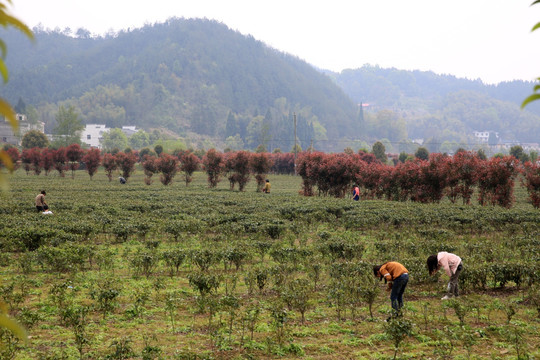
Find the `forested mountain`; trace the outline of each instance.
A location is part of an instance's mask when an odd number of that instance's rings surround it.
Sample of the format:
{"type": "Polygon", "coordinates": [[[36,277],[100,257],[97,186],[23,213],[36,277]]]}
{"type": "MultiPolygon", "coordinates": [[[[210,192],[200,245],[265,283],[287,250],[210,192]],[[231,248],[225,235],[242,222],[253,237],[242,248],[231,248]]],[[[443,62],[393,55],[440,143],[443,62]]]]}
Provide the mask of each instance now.
{"type": "Polygon", "coordinates": [[[83,30],[78,30],[75,35],[65,31],[47,31],[36,29],[36,43],[32,44],[15,32],[9,32],[6,41],[10,52],[7,63],[11,73],[10,83],[1,89],[4,96],[14,103],[20,98],[27,104],[35,106],[48,131],[52,130],[58,105],[68,103],[74,105],[86,123],[104,123],[111,127],[134,125],[144,128],[166,128],[181,136],[201,135],[215,143],[229,139],[235,146],[253,148],[262,143],[268,147],[289,150],[294,142],[293,113],[297,114],[297,133],[304,149],[313,140],[337,139],[348,137],[352,132],[358,108],[331,79],[299,59],[273,49],[249,36],[245,36],[217,22],[199,19],[171,19],[166,22],[103,37],[91,37],[83,30]]]}
{"type": "Polygon", "coordinates": [[[528,105],[525,111],[520,109],[520,105],[526,97],[532,93],[534,83],[521,81],[505,82],[494,85],[488,85],[479,80],[460,79],[449,75],[438,75],[432,72],[398,70],[393,68],[385,69],[375,66],[366,65],[361,68],[345,70],[340,73],[326,72],[356,102],[365,104],[367,132],[376,136],[376,127],[381,128],[380,123],[386,121],[386,128],[394,127],[394,131],[380,130],[378,136],[396,143],[402,143],[405,138],[413,139],[420,138],[432,143],[432,150],[440,150],[437,146],[447,142],[453,143],[454,147],[465,145],[475,145],[475,141],[472,137],[472,131],[489,131],[499,133],[499,141],[540,142],[540,103],[534,102],[528,105]]]}
{"type": "Polygon", "coordinates": [[[10,70],[10,82],[0,89],[1,95],[14,104],[21,101],[32,108],[38,118],[46,123],[46,132],[53,132],[59,105],[73,105],[85,123],[105,124],[110,127],[134,125],[145,130],[162,129],[168,134],[181,137],[188,145],[238,149],[253,149],[262,144],[270,151],[278,147],[288,152],[294,145],[294,113],[297,121],[297,137],[303,150],[312,144],[319,150],[341,151],[349,145],[356,149],[384,138],[388,151],[414,151],[411,139],[425,139],[431,151],[451,151],[459,147],[476,147],[473,131],[490,131],[500,135],[497,141],[540,142],[540,103],[531,103],[525,112],[519,109],[520,102],[532,92],[533,83],[517,81],[494,85],[427,72],[390,69],[368,66],[336,73],[320,70],[293,56],[271,48],[250,36],[243,35],[214,20],[173,18],[165,22],[97,37],[82,28],[77,31],[34,29],[36,40],[33,44],[17,32],[9,31],[3,37],[9,51],[6,62],[10,70]]]}

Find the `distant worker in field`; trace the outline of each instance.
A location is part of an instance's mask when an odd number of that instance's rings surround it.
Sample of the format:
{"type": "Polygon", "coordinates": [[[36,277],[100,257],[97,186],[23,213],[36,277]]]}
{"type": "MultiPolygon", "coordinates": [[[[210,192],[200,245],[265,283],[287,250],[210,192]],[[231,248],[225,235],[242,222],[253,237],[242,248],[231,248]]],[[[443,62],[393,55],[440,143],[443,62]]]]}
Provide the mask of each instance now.
{"type": "Polygon", "coordinates": [[[360,198],[360,191],[358,185],[354,184],[356,185],[353,185],[352,198],[354,201],[358,201],[360,198]]]}
{"type": "Polygon", "coordinates": [[[381,280],[384,278],[386,284],[388,284],[387,291],[391,291],[390,298],[392,307],[394,311],[391,317],[387,319],[387,321],[401,315],[401,310],[403,306],[403,295],[409,279],[408,271],[401,263],[391,261],[378,266],[373,266],[373,274],[381,280]]]}
{"type": "Polygon", "coordinates": [[[121,184],[126,184],[126,179],[123,177],[119,177],[119,180],[121,184]]]}
{"type": "Polygon", "coordinates": [[[43,190],[36,196],[35,201],[35,205],[38,212],[48,211],[48,206],[45,200],[46,191],[44,190],[43,190]]]}
{"type": "Polygon", "coordinates": [[[263,192],[264,193],[269,194],[271,189],[271,185],[268,179],[267,178],[264,186],[262,190],[263,192]]]}
{"type": "Polygon", "coordinates": [[[458,285],[458,279],[463,267],[462,263],[462,259],[458,256],[452,253],[444,252],[439,252],[438,254],[429,256],[427,260],[427,264],[428,270],[430,275],[433,275],[442,267],[450,278],[449,282],[447,286],[447,294],[440,300],[445,300],[449,299],[454,296],[457,297],[459,296],[458,285]]]}

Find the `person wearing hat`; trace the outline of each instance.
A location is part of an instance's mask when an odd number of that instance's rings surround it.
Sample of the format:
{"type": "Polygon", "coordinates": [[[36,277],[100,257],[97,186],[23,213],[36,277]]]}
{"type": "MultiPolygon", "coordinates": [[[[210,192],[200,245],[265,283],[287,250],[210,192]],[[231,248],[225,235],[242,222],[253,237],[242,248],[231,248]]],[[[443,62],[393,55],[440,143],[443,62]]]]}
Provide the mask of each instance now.
{"type": "Polygon", "coordinates": [[[373,267],[373,274],[381,280],[384,278],[386,284],[388,284],[387,291],[391,291],[390,297],[391,303],[394,313],[388,320],[401,314],[401,309],[403,306],[403,295],[409,279],[408,270],[403,265],[398,262],[389,261],[383,264],[373,267]]]}

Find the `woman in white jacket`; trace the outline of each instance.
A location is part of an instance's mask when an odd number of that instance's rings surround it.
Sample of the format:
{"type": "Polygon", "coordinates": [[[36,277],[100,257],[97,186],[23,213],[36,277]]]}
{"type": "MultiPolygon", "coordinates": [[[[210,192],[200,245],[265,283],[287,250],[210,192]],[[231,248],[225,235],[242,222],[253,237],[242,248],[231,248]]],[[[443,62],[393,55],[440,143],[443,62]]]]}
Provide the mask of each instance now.
{"type": "Polygon", "coordinates": [[[454,296],[456,297],[459,296],[458,283],[459,275],[463,268],[462,259],[458,256],[452,253],[444,252],[439,252],[438,254],[429,256],[427,260],[427,264],[428,270],[430,275],[433,275],[442,267],[450,278],[449,282],[447,286],[447,294],[440,300],[445,300],[449,299],[454,296]]]}

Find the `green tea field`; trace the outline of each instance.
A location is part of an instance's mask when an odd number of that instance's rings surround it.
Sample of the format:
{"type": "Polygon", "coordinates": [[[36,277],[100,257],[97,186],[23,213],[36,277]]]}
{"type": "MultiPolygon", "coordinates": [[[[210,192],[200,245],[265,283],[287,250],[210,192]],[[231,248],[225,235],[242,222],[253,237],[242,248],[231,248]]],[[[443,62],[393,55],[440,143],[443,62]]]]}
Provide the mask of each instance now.
{"type": "Polygon", "coordinates": [[[446,200],[436,204],[374,200],[356,202],[348,198],[300,195],[300,177],[270,174],[271,194],[258,193],[253,178],[244,191],[230,190],[227,179],[209,189],[204,172],[196,172],[192,183],[187,187],[178,175],[170,186],[163,186],[158,179],[146,186],[143,172],[139,168],[125,185],[107,178],[101,168],[91,181],[86,171],[78,170],[74,176],[28,175],[21,169],[7,176],[10,189],[0,194],[0,300],[7,305],[7,313],[25,327],[29,338],[25,344],[6,330],[0,330],[0,359],[424,359],[540,359],[540,212],[527,202],[527,193],[516,180],[516,202],[512,208],[454,204],[446,200]],[[372,267],[391,260],[400,262],[409,270],[410,280],[405,292],[403,316],[386,322],[392,311],[384,283],[373,277],[372,267]],[[425,258],[440,251],[456,253],[463,259],[464,269],[460,277],[461,297],[442,301],[449,277],[442,271],[429,277],[425,258]],[[33,200],[42,188],[53,215],[37,213],[33,200]]]}

